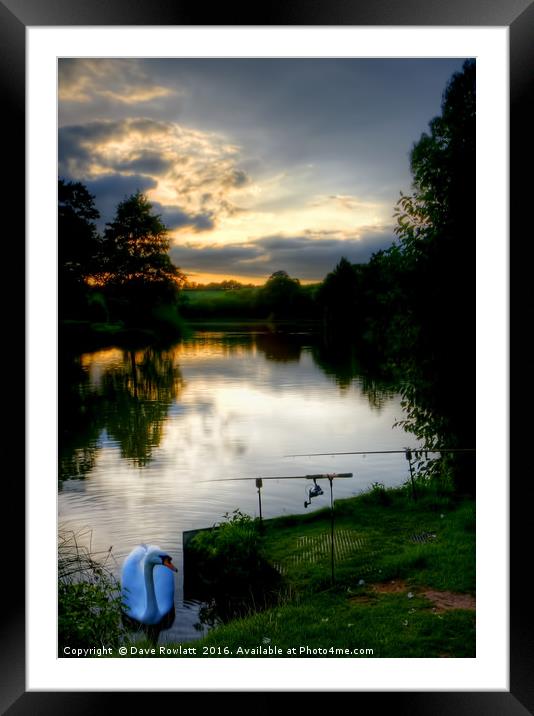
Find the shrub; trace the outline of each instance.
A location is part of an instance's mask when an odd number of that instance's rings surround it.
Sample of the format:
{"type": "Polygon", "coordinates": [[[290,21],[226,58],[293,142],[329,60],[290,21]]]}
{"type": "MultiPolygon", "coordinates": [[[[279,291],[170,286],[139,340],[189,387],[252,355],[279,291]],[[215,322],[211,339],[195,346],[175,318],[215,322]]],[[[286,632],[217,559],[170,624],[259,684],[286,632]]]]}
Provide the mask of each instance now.
{"type": "Polygon", "coordinates": [[[370,504],[376,504],[384,506],[387,506],[391,504],[392,498],[386,489],[384,484],[379,482],[372,483],[370,491],[366,493],[362,496],[364,501],[370,504]]]}
{"type": "Polygon", "coordinates": [[[277,598],[280,575],[266,560],[263,550],[263,538],[257,523],[249,516],[236,509],[230,516],[227,512],[225,516],[226,521],[196,535],[190,543],[190,551],[195,567],[197,583],[204,595],[210,602],[209,612],[212,620],[216,617],[224,621],[234,616],[266,607],[277,598]]]}
{"type": "Polygon", "coordinates": [[[64,646],[83,648],[117,645],[124,634],[121,618],[122,607],[119,584],[106,564],[111,555],[111,551],[105,553],[107,558],[102,561],[96,560],[90,549],[78,543],[84,534],[60,530],[58,553],[58,634],[59,652],[62,656],[64,646]]]}

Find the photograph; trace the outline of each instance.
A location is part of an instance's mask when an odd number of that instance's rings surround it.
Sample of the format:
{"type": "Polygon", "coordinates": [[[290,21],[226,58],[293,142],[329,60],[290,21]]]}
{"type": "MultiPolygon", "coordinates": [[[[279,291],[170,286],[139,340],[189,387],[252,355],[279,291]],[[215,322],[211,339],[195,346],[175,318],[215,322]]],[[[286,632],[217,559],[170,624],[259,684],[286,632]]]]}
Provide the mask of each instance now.
{"type": "Polygon", "coordinates": [[[371,706],[412,714],[528,713],[532,705],[528,592],[517,583],[528,535],[527,494],[511,480],[509,415],[509,258],[511,234],[528,207],[528,183],[517,177],[528,165],[526,147],[534,13],[533,0],[404,4],[329,3],[307,8],[265,8],[258,18],[202,12],[162,0],[128,6],[119,0],[90,8],[77,1],[0,0],[0,71],[10,144],[24,159],[11,164],[6,201],[26,237],[19,245],[25,270],[25,338],[25,478],[9,480],[9,508],[20,527],[8,587],[12,606],[4,612],[0,711],[11,716],[64,712],[91,714],[146,691],[178,698],[184,693],[351,692],[371,706]]]}
{"type": "Polygon", "coordinates": [[[57,658],[476,659],[476,569],[476,180],[477,58],[472,57],[57,57],[57,318],[58,340],[57,549],[57,658]]]}

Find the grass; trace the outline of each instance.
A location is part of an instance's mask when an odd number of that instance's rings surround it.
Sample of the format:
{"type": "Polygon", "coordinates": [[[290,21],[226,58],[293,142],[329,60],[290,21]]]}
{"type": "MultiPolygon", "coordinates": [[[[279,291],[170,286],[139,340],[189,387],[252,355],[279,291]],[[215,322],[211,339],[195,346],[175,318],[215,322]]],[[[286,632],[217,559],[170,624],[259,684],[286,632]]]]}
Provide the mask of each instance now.
{"type": "MultiPolygon", "coordinates": [[[[436,657],[440,656],[463,657],[474,656],[474,616],[465,610],[457,610],[442,614],[434,614],[426,600],[415,598],[409,601],[405,595],[384,595],[372,601],[359,603],[341,592],[329,592],[313,596],[300,603],[286,605],[239,620],[214,630],[204,639],[193,644],[196,648],[195,656],[203,656],[204,647],[228,648],[233,656],[265,655],[261,653],[248,653],[244,650],[278,648],[283,652],[272,656],[301,656],[301,647],[306,647],[311,651],[304,656],[328,656],[328,649],[349,649],[351,654],[331,654],[343,656],[355,656],[354,649],[373,650],[364,655],[376,657],[436,657]]],[[[226,656],[216,650],[211,656],[226,656]]]]}
{"type": "MultiPolygon", "coordinates": [[[[205,638],[185,645],[169,644],[166,648],[176,650],[173,656],[203,657],[277,656],[440,657],[475,657],[475,611],[467,609],[439,610],[423,593],[428,589],[475,594],[475,506],[473,501],[456,499],[451,495],[438,495],[430,489],[420,490],[418,502],[413,502],[405,489],[385,490],[374,489],[371,493],[335,502],[335,529],[340,543],[346,542],[335,566],[335,584],[331,584],[329,545],[330,511],[323,510],[305,515],[282,517],[264,522],[264,553],[283,573],[285,587],[276,606],[212,629],[205,638]],[[372,653],[353,653],[354,649],[371,649],[372,653]],[[188,648],[187,653],[178,654],[179,646],[188,648]],[[339,654],[336,649],[351,652],[339,654]]],[[[154,656],[166,656],[156,646],[154,656]]]]}
{"type": "Polygon", "coordinates": [[[59,532],[58,555],[58,652],[61,657],[68,654],[72,648],[89,649],[104,646],[117,646],[126,635],[121,622],[121,607],[120,586],[113,576],[109,563],[112,558],[111,551],[96,554],[86,543],[91,535],[90,531],[75,532],[61,528],[59,532]]]}
{"type": "Polygon", "coordinates": [[[180,312],[187,318],[224,318],[231,317],[244,319],[256,317],[256,309],[258,289],[254,288],[244,288],[237,290],[183,290],[180,295],[180,312]]]}

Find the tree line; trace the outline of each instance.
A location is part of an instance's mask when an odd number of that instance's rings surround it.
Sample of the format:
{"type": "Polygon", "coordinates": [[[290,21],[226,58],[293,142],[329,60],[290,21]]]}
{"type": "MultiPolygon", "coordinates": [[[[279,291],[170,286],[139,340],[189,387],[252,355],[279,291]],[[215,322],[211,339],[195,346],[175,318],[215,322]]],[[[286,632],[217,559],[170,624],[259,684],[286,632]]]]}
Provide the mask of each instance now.
{"type": "Polygon", "coordinates": [[[259,286],[242,284],[236,281],[228,281],[195,286],[191,288],[186,284],[179,297],[179,311],[187,319],[217,319],[221,318],[274,320],[274,321],[320,319],[320,308],[316,299],[318,284],[302,285],[298,278],[291,277],[285,270],[279,270],[272,273],[263,285],[259,286]]]}

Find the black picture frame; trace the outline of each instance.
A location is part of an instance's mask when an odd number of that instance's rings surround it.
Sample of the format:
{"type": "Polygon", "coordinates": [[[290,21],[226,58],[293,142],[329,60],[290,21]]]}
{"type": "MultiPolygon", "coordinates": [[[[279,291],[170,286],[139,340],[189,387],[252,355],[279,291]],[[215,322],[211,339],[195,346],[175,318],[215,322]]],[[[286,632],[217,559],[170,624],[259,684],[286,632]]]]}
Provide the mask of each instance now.
{"type": "MultiPolygon", "coordinates": [[[[108,0],[104,3],[84,0],[0,0],[0,82],[5,130],[16,159],[10,162],[9,171],[4,167],[5,183],[4,201],[13,223],[10,236],[21,236],[21,218],[24,214],[25,156],[25,31],[27,26],[126,25],[257,25],[492,26],[508,26],[510,34],[510,125],[511,231],[518,235],[531,203],[529,182],[523,179],[531,168],[524,138],[532,137],[531,114],[527,110],[529,83],[534,66],[534,0],[374,0],[370,2],[335,0],[294,0],[290,3],[277,0],[265,6],[233,9],[224,3],[206,8],[177,0],[108,0]],[[207,11],[211,22],[204,23],[207,11]]],[[[523,491],[512,484],[510,525],[512,586],[510,606],[510,692],[358,692],[355,706],[362,708],[363,700],[371,697],[373,708],[393,709],[394,713],[427,714],[497,714],[518,716],[534,712],[534,655],[529,587],[521,583],[528,557],[522,550],[531,542],[530,522],[523,511],[529,508],[523,491]]],[[[25,685],[25,601],[24,584],[10,584],[10,611],[2,613],[2,647],[0,651],[0,708],[11,715],[57,713],[90,714],[118,707],[117,694],[93,692],[27,692],[25,685]]],[[[18,525],[24,524],[25,487],[21,474],[9,480],[10,508],[18,525]]],[[[13,256],[19,266],[24,265],[24,246],[21,238],[13,256]]],[[[518,306],[523,297],[519,287],[511,296],[518,306]]],[[[126,695],[145,701],[142,695],[121,693],[121,705],[126,695]]],[[[22,546],[23,530],[18,528],[18,549],[22,546]]],[[[25,344],[24,336],[15,330],[13,335],[25,344]]],[[[3,544],[9,544],[13,535],[10,531],[3,544]]],[[[516,434],[518,444],[522,437],[516,434]]]]}

